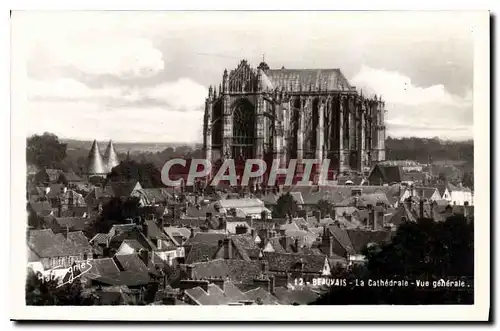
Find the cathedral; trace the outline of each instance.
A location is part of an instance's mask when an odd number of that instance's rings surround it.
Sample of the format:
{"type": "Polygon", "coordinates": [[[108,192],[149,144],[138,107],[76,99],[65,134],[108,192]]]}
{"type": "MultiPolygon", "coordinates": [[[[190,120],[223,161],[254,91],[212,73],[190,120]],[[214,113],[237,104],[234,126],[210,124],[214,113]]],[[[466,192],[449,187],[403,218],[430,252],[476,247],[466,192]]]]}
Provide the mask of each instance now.
{"type": "Polygon", "coordinates": [[[267,163],[278,159],[281,165],[286,165],[290,159],[330,159],[330,170],[337,174],[349,171],[363,171],[374,163],[385,159],[385,147],[384,102],[376,96],[368,97],[362,95],[348,81],[339,69],[272,69],[263,61],[255,70],[246,60],[242,60],[234,71],[224,71],[221,83],[218,88],[210,86],[205,106],[204,127],[204,150],[206,159],[217,163],[229,158],[238,159],[264,159],[267,163]]]}

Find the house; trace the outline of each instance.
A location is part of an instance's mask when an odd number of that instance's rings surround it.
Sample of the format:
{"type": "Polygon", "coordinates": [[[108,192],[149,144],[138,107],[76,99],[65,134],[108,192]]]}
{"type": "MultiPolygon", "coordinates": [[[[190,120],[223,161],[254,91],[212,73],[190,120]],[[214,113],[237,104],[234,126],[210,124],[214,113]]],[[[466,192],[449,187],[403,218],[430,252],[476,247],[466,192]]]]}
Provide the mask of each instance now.
{"type": "Polygon", "coordinates": [[[76,186],[80,184],[84,183],[84,179],[78,175],[74,172],[73,171],[69,171],[62,174],[60,179],[69,186],[71,187],[76,186]]]}
{"type": "Polygon", "coordinates": [[[244,198],[242,199],[222,199],[216,202],[215,205],[216,210],[218,209],[221,214],[231,215],[232,211],[233,211],[237,214],[233,216],[244,217],[249,216],[255,219],[260,219],[264,211],[266,214],[268,219],[272,218],[270,209],[266,208],[263,201],[259,199],[253,198],[244,198]]]}
{"type": "Polygon", "coordinates": [[[59,169],[42,169],[35,174],[34,181],[39,185],[43,186],[47,186],[51,184],[60,183],[61,176],[63,173],[63,171],[59,169]]]}
{"type": "Polygon", "coordinates": [[[93,218],[81,217],[52,217],[45,218],[45,224],[51,228],[54,233],[65,233],[69,231],[86,231],[93,221],[93,218]]]}
{"type": "Polygon", "coordinates": [[[166,206],[168,202],[173,199],[172,195],[164,188],[150,188],[146,189],[143,188],[139,189],[135,189],[131,192],[131,196],[139,197],[139,202],[141,206],[150,206],[161,205],[166,206]]]}
{"type": "Polygon", "coordinates": [[[67,268],[71,267],[75,262],[87,260],[92,258],[92,251],[90,246],[84,245],[85,242],[80,234],[69,234],[67,239],[61,234],[55,235],[50,228],[41,230],[30,230],[28,234],[28,264],[39,262],[45,270],[58,267],[67,268]]]}
{"type": "Polygon", "coordinates": [[[322,277],[327,277],[331,275],[331,268],[330,263],[326,255],[298,254],[288,253],[264,252],[262,260],[264,272],[265,275],[273,276],[278,281],[284,281],[285,285],[291,282],[292,279],[302,279],[305,281],[312,281],[313,278],[322,277]]]}
{"type": "Polygon", "coordinates": [[[416,171],[405,171],[403,166],[399,165],[385,164],[376,164],[372,169],[368,175],[368,179],[371,185],[391,185],[397,183],[405,183],[409,185],[414,184],[421,184],[425,183],[429,180],[429,176],[427,173],[416,171]]]}
{"type": "Polygon", "coordinates": [[[237,259],[214,259],[208,261],[198,262],[187,265],[181,265],[182,272],[180,278],[181,279],[186,280],[221,279],[225,279],[232,282],[238,286],[238,288],[246,290],[245,287],[249,289],[254,288],[254,280],[262,276],[263,270],[261,261],[248,261],[237,259]]]}
{"type": "Polygon", "coordinates": [[[185,290],[186,302],[195,305],[244,305],[253,304],[254,300],[250,299],[247,295],[238,289],[233,282],[229,281],[221,280],[216,283],[217,284],[211,283],[207,285],[206,290],[201,287],[190,288],[185,290]]]}
{"type": "Polygon", "coordinates": [[[412,191],[412,196],[416,197],[420,199],[428,200],[432,201],[441,200],[441,195],[438,189],[433,187],[421,187],[417,186],[412,188],[414,189],[413,190],[409,189],[412,191]]]}
{"type": "Polygon", "coordinates": [[[461,183],[457,186],[454,185],[448,182],[447,187],[447,188],[450,194],[450,200],[449,200],[452,205],[457,205],[461,206],[466,205],[473,205],[473,196],[472,191],[468,188],[463,186],[461,183]]]}
{"type": "MultiPolygon", "coordinates": [[[[340,263],[342,259],[346,259],[348,263],[360,262],[364,261],[363,251],[367,245],[372,243],[377,244],[381,244],[390,241],[391,237],[390,231],[384,230],[347,229],[336,225],[325,227],[325,228],[320,247],[323,253],[329,256],[338,259],[340,263]]],[[[372,222],[377,223],[377,221],[372,219],[371,221],[372,222]]],[[[378,213],[372,213],[373,217],[378,213]]]]}
{"type": "Polygon", "coordinates": [[[257,259],[261,256],[260,253],[260,249],[250,235],[233,235],[225,238],[219,241],[218,248],[212,258],[234,259],[238,259],[246,261],[249,261],[257,259]]]}
{"type": "Polygon", "coordinates": [[[110,181],[105,184],[104,189],[110,193],[112,197],[121,197],[123,198],[132,196],[133,191],[138,191],[143,189],[141,185],[138,181],[133,180],[131,181],[122,181],[118,182],[114,181],[110,181]]]}
{"type": "Polygon", "coordinates": [[[375,185],[379,185],[399,183],[403,182],[403,172],[402,167],[398,165],[382,164],[376,164],[369,173],[368,178],[370,184],[375,185]]]}

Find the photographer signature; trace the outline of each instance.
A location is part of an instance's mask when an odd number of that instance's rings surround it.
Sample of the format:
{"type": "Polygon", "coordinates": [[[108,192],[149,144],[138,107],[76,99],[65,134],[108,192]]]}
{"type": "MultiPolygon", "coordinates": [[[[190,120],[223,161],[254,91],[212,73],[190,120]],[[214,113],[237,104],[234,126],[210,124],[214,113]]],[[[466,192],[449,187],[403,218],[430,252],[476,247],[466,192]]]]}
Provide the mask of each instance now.
{"type": "MultiPolygon", "coordinates": [[[[69,271],[69,278],[67,281],[60,284],[55,287],[58,288],[64,286],[64,285],[73,283],[74,280],[82,276],[87,273],[91,270],[92,266],[89,261],[90,260],[86,260],[86,261],[76,264],[69,268],[68,273],[69,271]]],[[[49,275],[41,275],[41,280],[45,280],[49,281],[55,279],[54,271],[60,267],[60,266],[51,269],[47,271],[49,275]]]]}

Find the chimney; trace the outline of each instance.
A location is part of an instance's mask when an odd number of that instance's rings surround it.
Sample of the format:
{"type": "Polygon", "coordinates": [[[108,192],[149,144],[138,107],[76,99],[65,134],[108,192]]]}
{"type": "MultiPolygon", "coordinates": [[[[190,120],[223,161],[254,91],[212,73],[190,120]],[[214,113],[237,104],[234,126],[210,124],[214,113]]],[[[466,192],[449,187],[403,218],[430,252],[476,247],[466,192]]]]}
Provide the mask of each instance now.
{"type": "Polygon", "coordinates": [[[267,260],[262,260],[262,266],[261,264],[262,269],[262,273],[267,274],[269,271],[269,265],[267,260]]]}
{"type": "Polygon", "coordinates": [[[188,279],[193,279],[193,266],[191,265],[186,265],[186,272],[188,279]]]}
{"type": "Polygon", "coordinates": [[[367,225],[367,226],[372,228],[372,229],[376,226],[374,225],[376,220],[374,219],[376,218],[374,209],[373,209],[372,205],[368,205],[369,215],[369,221],[367,225]]]}
{"type": "Polygon", "coordinates": [[[229,238],[225,238],[223,241],[224,253],[224,259],[231,259],[232,257],[232,248],[231,241],[229,238]]]}
{"type": "Polygon", "coordinates": [[[274,292],[274,288],[272,288],[271,281],[271,279],[266,276],[265,276],[258,278],[254,279],[254,284],[266,291],[266,292],[271,293],[272,289],[274,292]]]}
{"type": "Polygon", "coordinates": [[[410,197],[406,199],[406,204],[409,211],[411,211],[412,207],[412,196],[410,196],[410,197]]]}
{"type": "Polygon", "coordinates": [[[314,212],[314,216],[317,220],[319,222],[322,218],[321,211],[317,210],[315,211],[314,212]]]}
{"type": "Polygon", "coordinates": [[[269,281],[270,285],[269,286],[270,290],[269,292],[270,294],[274,294],[275,292],[275,278],[276,277],[273,276],[269,277],[269,281]]]}
{"type": "Polygon", "coordinates": [[[67,240],[68,237],[69,229],[69,225],[66,225],[65,232],[64,230],[64,235],[67,240]]]}
{"type": "Polygon", "coordinates": [[[435,220],[434,219],[434,211],[435,203],[433,200],[430,204],[430,215],[431,219],[435,220]]]}
{"type": "Polygon", "coordinates": [[[144,235],[144,236],[148,237],[148,226],[147,221],[144,221],[142,224],[142,231],[144,235]]]}
{"type": "Polygon", "coordinates": [[[219,222],[219,229],[222,230],[227,231],[227,225],[226,221],[223,216],[219,216],[218,218],[219,222]]]}
{"type": "Polygon", "coordinates": [[[424,199],[420,199],[419,204],[419,214],[421,219],[425,218],[424,217],[424,199]]]}
{"type": "Polygon", "coordinates": [[[261,213],[261,220],[267,220],[268,217],[266,209],[265,211],[264,209],[261,213]]]}
{"type": "Polygon", "coordinates": [[[210,281],[216,285],[223,291],[224,291],[224,288],[225,282],[224,278],[220,277],[218,278],[213,278],[209,279],[210,281]]]}
{"type": "Polygon", "coordinates": [[[147,266],[149,265],[149,251],[145,249],[141,249],[139,253],[140,253],[140,257],[144,264],[147,266]]]}
{"type": "Polygon", "coordinates": [[[191,234],[190,232],[190,238],[193,238],[195,234],[194,232],[194,228],[191,228],[190,230],[191,234]]]}
{"type": "Polygon", "coordinates": [[[246,218],[245,216],[246,221],[251,229],[252,227],[253,229],[253,219],[251,215],[246,215],[246,218]]]}

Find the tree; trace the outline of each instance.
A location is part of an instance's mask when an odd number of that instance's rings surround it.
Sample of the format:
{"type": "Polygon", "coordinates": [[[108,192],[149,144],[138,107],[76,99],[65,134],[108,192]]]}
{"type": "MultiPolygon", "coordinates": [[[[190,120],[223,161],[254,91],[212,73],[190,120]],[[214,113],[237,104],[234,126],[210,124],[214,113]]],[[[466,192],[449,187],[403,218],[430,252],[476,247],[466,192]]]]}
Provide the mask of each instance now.
{"type": "Polygon", "coordinates": [[[154,164],[150,163],[139,163],[131,160],[121,162],[118,166],[114,167],[109,175],[108,174],[108,179],[114,181],[128,181],[135,180],[141,183],[144,188],[149,188],[164,187],[164,186],[161,180],[161,172],[154,164]]]}
{"type": "Polygon", "coordinates": [[[67,144],[61,143],[56,135],[49,133],[45,133],[42,135],[34,135],[28,138],[27,141],[26,155],[28,164],[33,164],[41,169],[54,168],[58,169],[62,167],[62,162],[66,156],[66,152],[67,144]]]}
{"type": "Polygon", "coordinates": [[[320,199],[317,204],[317,208],[321,213],[322,216],[330,215],[330,217],[334,218],[335,216],[333,213],[333,211],[334,207],[332,203],[331,204],[328,200],[320,199]]]}
{"type": "Polygon", "coordinates": [[[298,209],[298,207],[297,203],[291,195],[292,194],[288,193],[283,195],[282,195],[278,198],[277,203],[274,209],[273,210],[273,217],[275,218],[294,217],[298,209]]]}
{"type": "Polygon", "coordinates": [[[390,243],[379,246],[370,246],[365,248],[364,253],[368,263],[356,272],[346,272],[356,280],[381,279],[408,280],[414,284],[406,287],[391,286],[387,287],[361,287],[352,285],[355,281],[348,286],[341,288],[333,288],[325,295],[320,298],[315,304],[465,304],[473,304],[473,287],[448,288],[450,287],[432,288],[432,282],[442,279],[446,280],[467,279],[470,283],[474,275],[474,226],[462,216],[452,216],[444,222],[435,222],[430,219],[422,219],[415,223],[405,223],[400,226],[395,236],[390,243]],[[416,287],[416,280],[430,282],[430,286],[422,287],[416,287]]]}
{"type": "Polygon", "coordinates": [[[140,205],[138,197],[129,197],[125,199],[118,197],[114,197],[105,204],[103,205],[101,214],[91,223],[89,230],[89,235],[92,235],[96,233],[107,233],[114,224],[122,224],[127,223],[127,219],[134,219],[140,216],[140,205]]]}
{"type": "Polygon", "coordinates": [[[82,294],[82,286],[79,278],[74,279],[72,283],[65,284],[59,287],[57,280],[45,280],[37,273],[30,269],[27,276],[26,285],[26,291],[25,295],[26,305],[44,306],[45,305],[70,305],[74,306],[79,305],[93,305],[92,298],[82,294]]]}

